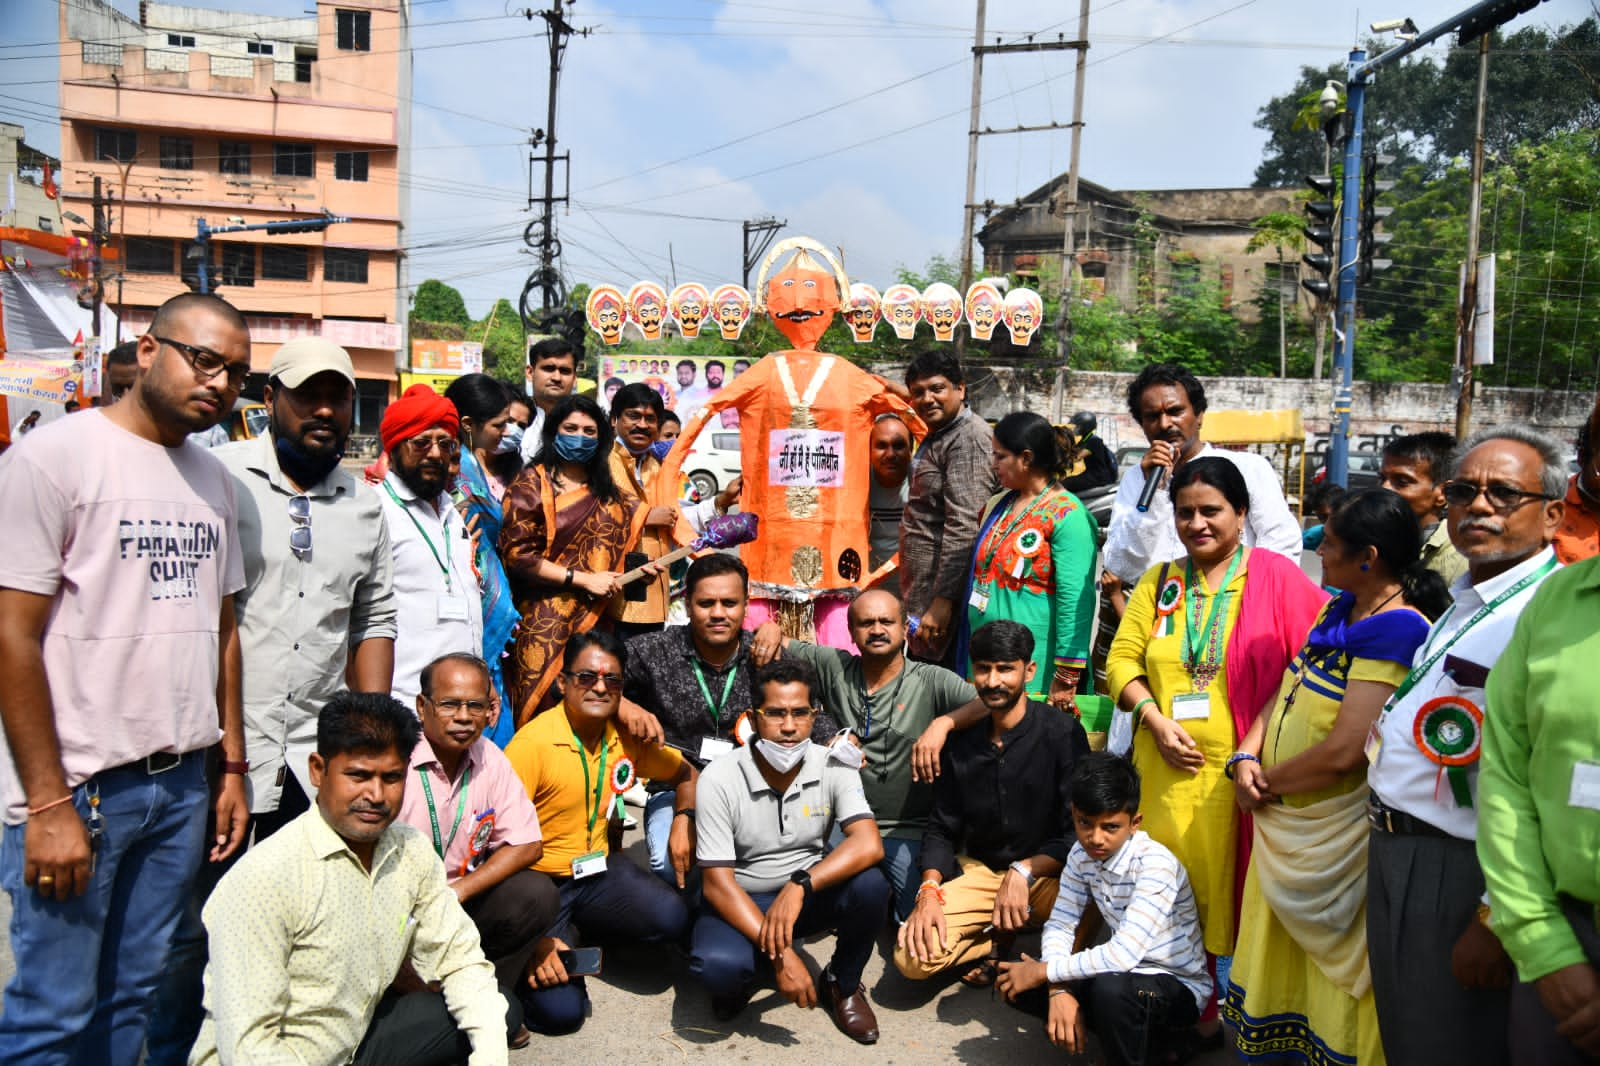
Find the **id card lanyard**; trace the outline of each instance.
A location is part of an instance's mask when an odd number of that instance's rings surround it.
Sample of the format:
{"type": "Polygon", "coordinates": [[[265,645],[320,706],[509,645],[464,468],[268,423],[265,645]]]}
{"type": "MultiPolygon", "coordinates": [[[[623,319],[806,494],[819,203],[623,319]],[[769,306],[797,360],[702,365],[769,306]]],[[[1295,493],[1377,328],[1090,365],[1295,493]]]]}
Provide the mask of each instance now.
{"type": "MultiPolygon", "coordinates": [[[[447,559],[443,557],[428,534],[406,504],[394,491],[391,485],[385,480],[384,488],[392,500],[409,518],[433,556],[443,575],[447,594],[452,592],[452,578],[447,559]]],[[[448,546],[448,532],[443,535],[448,546]]]]}
{"type": "Polygon", "coordinates": [[[448,838],[441,839],[440,826],[436,810],[434,797],[425,767],[418,768],[426,804],[430,818],[433,846],[442,861],[457,832],[464,816],[470,783],[471,767],[469,763],[464,772],[457,807],[448,838]]]}
{"type": "Polygon", "coordinates": [[[705,700],[714,725],[720,732],[720,718],[729,698],[738,668],[731,667],[725,681],[720,700],[714,700],[699,660],[697,659],[692,663],[698,684],[705,700]]]}
{"type": "Polygon", "coordinates": [[[585,803],[588,820],[587,827],[586,847],[593,848],[593,831],[601,810],[605,805],[601,790],[607,787],[606,766],[609,748],[602,734],[598,779],[591,785],[587,748],[574,730],[573,737],[584,773],[585,789],[585,803]]]}
{"type": "MultiPolygon", "coordinates": [[[[1485,604],[1439,648],[1433,652],[1419,665],[1413,668],[1387,701],[1383,710],[1384,715],[1419,684],[1442,657],[1468,632],[1500,606],[1556,568],[1558,560],[1552,557],[1540,568],[1524,577],[1485,604]]],[[[1439,621],[1444,621],[1455,610],[1453,605],[1439,621]]]]}
{"type": "MultiPolygon", "coordinates": [[[[1202,685],[1200,678],[1202,671],[1201,655],[1211,640],[1220,615],[1228,599],[1228,589],[1236,573],[1243,554],[1242,548],[1236,550],[1221,583],[1213,595],[1209,612],[1202,628],[1196,633],[1194,611],[1183,611],[1184,627],[1184,639],[1183,660],[1198,688],[1203,689],[1210,680],[1208,676],[1202,685]]],[[[1198,585],[1192,560],[1186,562],[1186,574],[1189,591],[1198,597],[1198,585]]]]}

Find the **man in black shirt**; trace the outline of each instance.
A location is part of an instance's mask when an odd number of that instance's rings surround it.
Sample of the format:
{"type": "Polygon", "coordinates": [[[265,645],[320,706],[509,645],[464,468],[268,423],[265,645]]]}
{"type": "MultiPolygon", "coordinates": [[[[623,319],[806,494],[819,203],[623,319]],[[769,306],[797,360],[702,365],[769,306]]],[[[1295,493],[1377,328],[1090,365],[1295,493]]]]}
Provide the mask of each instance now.
{"type": "MultiPolygon", "coordinates": [[[[754,665],[750,660],[751,635],[742,629],[748,598],[748,577],[746,567],[732,555],[713,553],[691,563],[685,581],[689,626],[670,626],[660,632],[639,635],[629,640],[619,725],[635,739],[674,747],[699,769],[742,742],[739,722],[760,699],[754,688],[754,665]]],[[[674,812],[673,790],[653,791],[645,807],[646,840],[651,870],[674,887],[678,882],[667,852],[674,817],[691,817],[691,849],[693,845],[692,812],[674,812]]],[[[821,712],[815,718],[812,737],[821,744],[832,740],[839,729],[832,718],[821,712]]]]}
{"type": "Polygon", "coordinates": [[[1079,411],[1072,416],[1069,423],[1077,445],[1077,460],[1072,473],[1062,479],[1063,486],[1076,495],[1116,483],[1118,476],[1116,463],[1104,441],[1096,434],[1097,420],[1095,415],[1087,411],[1079,411]]]}
{"type": "Polygon", "coordinates": [[[1073,715],[1027,699],[1026,686],[1034,671],[1032,633],[1017,622],[999,620],[985,624],[972,635],[973,678],[980,700],[989,710],[988,722],[952,735],[942,752],[932,811],[922,842],[923,879],[911,917],[900,928],[894,963],[903,975],[916,980],[975,962],[961,977],[971,987],[992,985],[997,965],[1018,930],[1042,925],[1054,903],[1060,873],[1075,835],[1070,815],[1070,775],[1077,759],[1089,750],[1086,733],[1073,715]]]}

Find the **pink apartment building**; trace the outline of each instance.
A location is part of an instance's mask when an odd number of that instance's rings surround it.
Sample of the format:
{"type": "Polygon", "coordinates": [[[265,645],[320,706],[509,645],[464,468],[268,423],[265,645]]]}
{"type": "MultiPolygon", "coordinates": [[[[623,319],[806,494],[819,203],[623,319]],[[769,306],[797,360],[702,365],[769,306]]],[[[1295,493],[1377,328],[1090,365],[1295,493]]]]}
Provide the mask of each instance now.
{"type": "MultiPolygon", "coordinates": [[[[136,22],[101,0],[60,0],[62,209],[91,220],[93,181],[99,176],[111,209],[110,245],[121,253],[104,286],[107,304],[120,315],[123,337],[142,333],[160,302],[184,290],[184,257],[202,217],[210,227],[318,218],[324,210],[352,220],[309,233],[240,232],[211,238],[211,286],[248,315],[255,367],[263,373],[281,342],[317,333],[350,349],[359,381],[358,429],[375,433],[381,406],[394,395],[407,295],[403,240],[408,198],[401,180],[407,157],[411,69],[408,0],[316,0],[316,15],[286,18],[142,1],[136,22]]],[[[75,233],[87,236],[88,226],[71,222],[75,233]]],[[[259,396],[260,378],[246,392],[259,396]]]]}

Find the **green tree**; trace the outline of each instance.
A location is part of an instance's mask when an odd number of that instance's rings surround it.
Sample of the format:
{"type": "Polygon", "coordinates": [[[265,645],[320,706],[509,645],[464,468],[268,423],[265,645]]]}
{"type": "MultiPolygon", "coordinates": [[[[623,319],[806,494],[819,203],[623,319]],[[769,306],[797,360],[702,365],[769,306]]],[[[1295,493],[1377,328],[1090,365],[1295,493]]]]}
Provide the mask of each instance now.
{"type": "Polygon", "coordinates": [[[413,298],[410,319],[419,321],[437,323],[450,323],[464,328],[473,323],[461,295],[455,288],[435,279],[427,279],[418,286],[413,298]]]}
{"type": "MultiPolygon", "coordinates": [[[[1524,27],[1507,36],[1495,35],[1491,47],[1486,137],[1488,151],[1506,158],[1515,146],[1600,125],[1600,18],[1594,17],[1553,32],[1537,26],[1524,27]]],[[[1455,160],[1470,153],[1477,74],[1477,45],[1451,49],[1442,65],[1425,56],[1412,56],[1379,71],[1366,95],[1366,146],[1396,157],[1397,166],[1421,166],[1425,177],[1441,177],[1455,160]]],[[[1346,65],[1337,63],[1324,68],[1303,67],[1295,85],[1260,108],[1254,125],[1269,135],[1254,181],[1260,187],[1281,187],[1298,184],[1304,174],[1324,172],[1326,144],[1318,127],[1308,130],[1306,123],[1327,80],[1345,81],[1346,65]]],[[[1364,47],[1374,57],[1393,44],[1369,40],[1364,47]]]]}
{"type": "Polygon", "coordinates": [[[483,343],[485,372],[521,391],[525,382],[525,336],[519,315],[510,300],[503,298],[497,301],[486,318],[469,328],[470,339],[483,343]]]}

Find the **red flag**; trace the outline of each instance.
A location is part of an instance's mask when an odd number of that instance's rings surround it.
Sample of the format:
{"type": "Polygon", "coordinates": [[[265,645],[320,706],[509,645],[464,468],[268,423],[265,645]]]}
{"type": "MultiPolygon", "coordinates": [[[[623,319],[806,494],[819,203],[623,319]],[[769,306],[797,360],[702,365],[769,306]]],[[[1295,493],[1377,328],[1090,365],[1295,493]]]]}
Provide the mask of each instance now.
{"type": "Polygon", "coordinates": [[[57,200],[59,193],[59,188],[55,181],[49,160],[45,160],[43,164],[43,189],[48,199],[57,200]]]}

